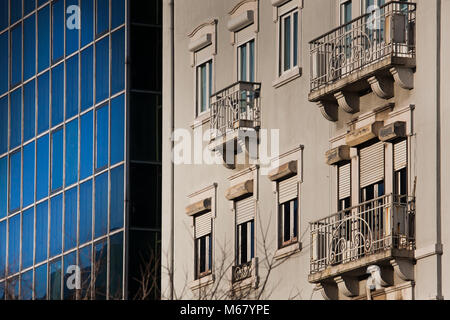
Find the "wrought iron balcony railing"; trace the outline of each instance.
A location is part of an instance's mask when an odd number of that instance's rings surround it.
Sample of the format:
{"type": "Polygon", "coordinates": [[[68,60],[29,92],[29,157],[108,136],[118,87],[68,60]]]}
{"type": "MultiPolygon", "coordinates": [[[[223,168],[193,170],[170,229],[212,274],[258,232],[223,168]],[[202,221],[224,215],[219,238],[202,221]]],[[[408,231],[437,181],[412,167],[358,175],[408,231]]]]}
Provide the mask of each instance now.
{"type": "Polygon", "coordinates": [[[260,93],[261,83],[256,83],[239,81],[226,88],[219,91],[211,96],[211,140],[223,136],[228,133],[240,128],[247,128],[256,129],[260,127],[260,93]]]}
{"type": "Polygon", "coordinates": [[[312,274],[323,271],[330,266],[351,262],[376,253],[392,249],[407,250],[415,250],[415,199],[411,197],[394,195],[390,194],[364,203],[315,222],[310,223],[312,249],[311,254],[310,273],[312,274]]]}
{"type": "Polygon", "coordinates": [[[232,282],[235,283],[251,277],[252,277],[253,264],[253,260],[250,260],[249,262],[242,264],[238,266],[233,266],[232,269],[232,282]]]}
{"type": "Polygon", "coordinates": [[[415,58],[415,36],[416,4],[409,2],[392,1],[371,12],[361,16],[315,39],[310,42],[311,71],[310,92],[318,90],[370,65],[382,60],[387,57],[415,58]]]}

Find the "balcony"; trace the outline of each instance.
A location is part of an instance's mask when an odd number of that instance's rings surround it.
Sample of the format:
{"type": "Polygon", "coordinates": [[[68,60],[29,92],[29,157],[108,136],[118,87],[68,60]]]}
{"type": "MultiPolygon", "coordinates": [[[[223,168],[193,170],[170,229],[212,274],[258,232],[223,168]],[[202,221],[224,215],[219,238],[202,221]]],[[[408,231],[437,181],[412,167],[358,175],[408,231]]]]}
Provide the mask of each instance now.
{"type": "Polygon", "coordinates": [[[231,140],[235,140],[240,130],[250,130],[257,131],[260,127],[260,116],[261,112],[260,105],[260,97],[261,83],[256,83],[239,81],[219,91],[211,96],[211,119],[210,123],[211,135],[211,142],[210,147],[213,151],[219,146],[231,140]]]}
{"type": "Polygon", "coordinates": [[[337,110],[339,106],[349,113],[355,113],[359,111],[359,96],[371,89],[379,98],[388,99],[393,98],[393,89],[394,79],[403,89],[412,89],[416,55],[415,46],[416,3],[392,1],[371,12],[361,16],[315,39],[310,42],[311,75],[309,101],[317,102],[325,118],[331,121],[337,121],[337,110]]]}
{"type": "Polygon", "coordinates": [[[355,278],[365,275],[367,267],[374,264],[392,268],[394,259],[412,260],[414,256],[415,244],[415,199],[411,197],[393,195],[391,194],[366,202],[310,224],[312,249],[311,250],[310,271],[309,282],[314,283],[324,283],[332,281],[339,277],[351,274],[355,278]]]}

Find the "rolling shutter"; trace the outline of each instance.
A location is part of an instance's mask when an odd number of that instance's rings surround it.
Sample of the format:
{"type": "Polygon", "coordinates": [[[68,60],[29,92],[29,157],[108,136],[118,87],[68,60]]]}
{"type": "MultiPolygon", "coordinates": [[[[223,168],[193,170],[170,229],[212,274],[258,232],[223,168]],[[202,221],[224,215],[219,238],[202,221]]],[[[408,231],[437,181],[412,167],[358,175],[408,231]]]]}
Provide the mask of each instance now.
{"type": "Polygon", "coordinates": [[[205,236],[211,233],[212,224],[211,217],[211,212],[207,212],[209,213],[202,214],[196,217],[195,218],[195,239],[197,239],[205,236]]]}
{"type": "Polygon", "coordinates": [[[255,204],[253,197],[248,197],[242,200],[236,201],[235,207],[236,211],[236,224],[239,225],[243,223],[247,222],[253,219],[254,218],[255,204]]]}
{"type": "Polygon", "coordinates": [[[287,179],[279,182],[278,188],[279,194],[279,203],[281,204],[289,201],[294,199],[298,197],[298,183],[297,176],[293,176],[293,177],[287,179]]]}
{"type": "Polygon", "coordinates": [[[376,183],[380,181],[384,180],[384,142],[380,142],[367,147],[360,150],[360,187],[363,188],[376,183]]]}
{"type": "Polygon", "coordinates": [[[351,164],[349,163],[338,167],[339,190],[339,200],[342,200],[350,197],[351,195],[351,176],[350,178],[351,170],[351,164]]]}
{"type": "Polygon", "coordinates": [[[404,140],[400,142],[395,144],[394,145],[394,171],[397,171],[407,167],[407,142],[408,141],[404,140]]]}

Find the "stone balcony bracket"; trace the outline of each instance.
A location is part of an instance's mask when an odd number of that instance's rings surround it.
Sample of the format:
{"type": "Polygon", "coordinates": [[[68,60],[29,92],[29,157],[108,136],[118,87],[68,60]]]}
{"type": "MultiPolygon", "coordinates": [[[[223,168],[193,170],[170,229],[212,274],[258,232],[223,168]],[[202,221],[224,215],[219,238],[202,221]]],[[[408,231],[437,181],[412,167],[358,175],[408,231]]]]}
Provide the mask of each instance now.
{"type": "Polygon", "coordinates": [[[317,104],[323,116],[329,121],[333,122],[337,122],[338,120],[338,106],[339,105],[334,102],[330,101],[318,101],[317,104]]]}
{"type": "Polygon", "coordinates": [[[316,284],[315,290],[320,292],[324,300],[338,300],[338,293],[339,291],[337,286],[336,283],[332,282],[322,282],[324,283],[320,283],[316,284]]]}
{"type": "Polygon", "coordinates": [[[373,92],[380,98],[388,100],[394,97],[394,81],[390,77],[378,76],[373,76],[368,79],[368,82],[371,87],[373,92]]]}
{"type": "Polygon", "coordinates": [[[360,111],[360,99],[358,94],[352,92],[348,92],[340,91],[334,95],[340,107],[346,112],[352,114],[356,113],[360,111]]]}
{"type": "Polygon", "coordinates": [[[359,283],[358,278],[354,277],[344,276],[339,276],[333,279],[336,282],[340,292],[345,296],[349,298],[358,296],[359,294],[359,283]]]}
{"type": "Polygon", "coordinates": [[[393,267],[396,274],[399,278],[405,281],[413,281],[414,279],[414,265],[412,260],[408,259],[397,258],[390,261],[390,263],[393,267]]]}
{"type": "Polygon", "coordinates": [[[414,87],[414,74],[412,69],[410,68],[396,66],[398,67],[393,67],[389,70],[393,76],[396,83],[402,88],[408,90],[412,90],[414,87]]]}

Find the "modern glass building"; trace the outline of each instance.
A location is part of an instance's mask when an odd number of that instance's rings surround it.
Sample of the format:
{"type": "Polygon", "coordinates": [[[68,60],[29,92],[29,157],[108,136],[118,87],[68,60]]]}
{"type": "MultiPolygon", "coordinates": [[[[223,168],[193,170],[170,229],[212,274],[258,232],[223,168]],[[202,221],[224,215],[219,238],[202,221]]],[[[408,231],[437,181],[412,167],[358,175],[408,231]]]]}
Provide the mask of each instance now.
{"type": "MultiPolygon", "coordinates": [[[[161,14],[161,0],[142,1],[126,0],[0,0],[0,299],[133,299],[140,290],[139,281],[143,265],[159,260],[161,220],[160,199],[161,153],[161,14]],[[75,265],[81,272],[80,288],[69,286],[75,265]]],[[[154,290],[151,298],[158,298],[158,290],[154,290]]]]}

